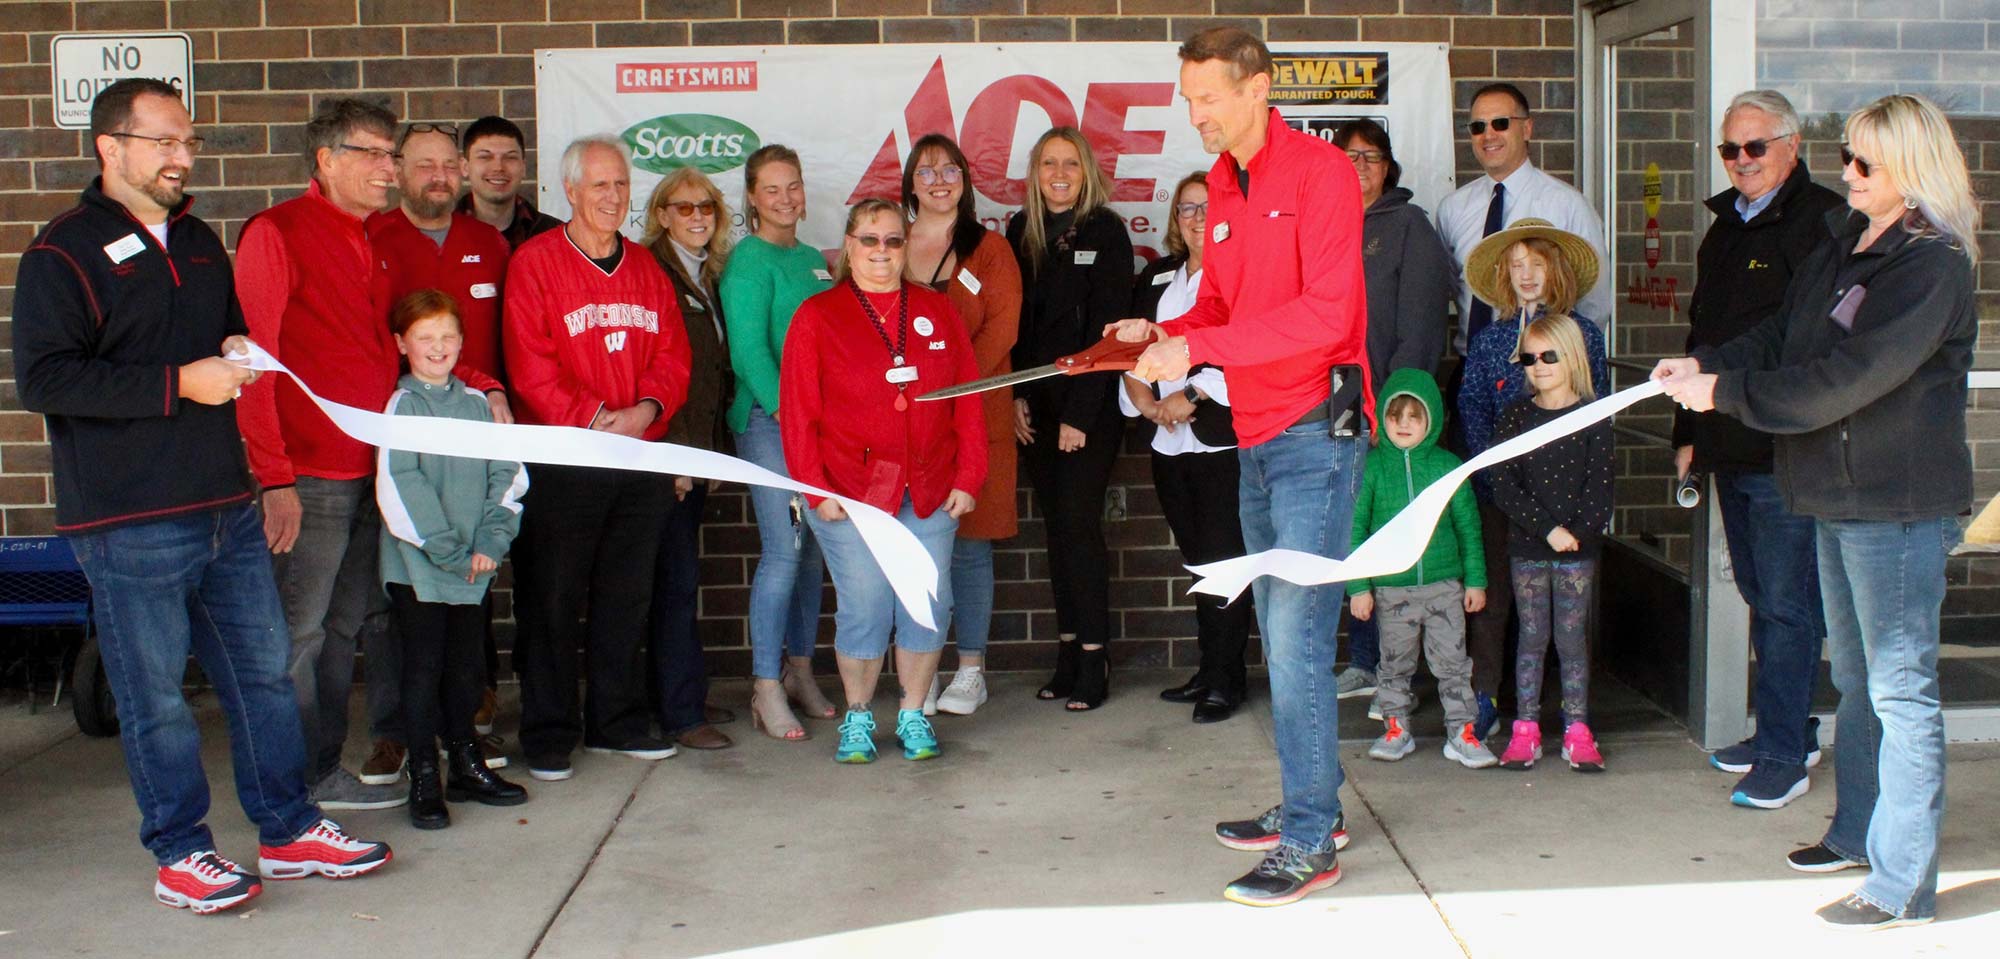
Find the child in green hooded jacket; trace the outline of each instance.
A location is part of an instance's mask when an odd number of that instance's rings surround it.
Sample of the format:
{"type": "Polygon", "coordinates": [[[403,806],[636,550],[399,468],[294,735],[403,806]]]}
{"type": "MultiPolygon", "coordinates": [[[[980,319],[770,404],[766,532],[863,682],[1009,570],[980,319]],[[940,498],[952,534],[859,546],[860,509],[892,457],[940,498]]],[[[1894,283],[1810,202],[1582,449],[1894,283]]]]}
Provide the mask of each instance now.
{"type": "MultiPolygon", "coordinates": [[[[1420,646],[1437,681],[1446,716],[1445,756],[1470,768],[1491,767],[1498,762],[1473,729],[1477,708],[1471,685],[1471,663],[1465,649],[1464,614],[1484,608],[1486,580],[1477,507],[1470,487],[1458,488],[1416,564],[1402,573],[1349,581],[1350,609],[1357,621],[1377,616],[1381,653],[1376,704],[1385,722],[1385,733],[1368,750],[1372,758],[1395,762],[1415,749],[1406,721],[1415,702],[1409,690],[1420,646]]],[[[1434,379],[1424,370],[1407,368],[1394,371],[1378,392],[1378,432],[1354,506],[1352,541],[1356,547],[1384,526],[1427,487],[1461,464],[1457,457],[1437,445],[1443,429],[1441,393],[1434,379]]]]}

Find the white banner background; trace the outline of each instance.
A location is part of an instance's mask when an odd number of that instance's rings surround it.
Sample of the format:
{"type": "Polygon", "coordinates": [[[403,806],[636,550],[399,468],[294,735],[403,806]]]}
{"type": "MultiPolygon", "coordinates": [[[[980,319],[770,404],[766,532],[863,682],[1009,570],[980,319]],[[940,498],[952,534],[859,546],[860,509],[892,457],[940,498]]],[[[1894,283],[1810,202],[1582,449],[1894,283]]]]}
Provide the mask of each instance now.
{"type": "MultiPolygon", "coordinates": [[[[1162,248],[1169,191],[1182,175],[1211,167],[1177,94],[1177,44],[1164,42],[575,49],[537,51],[539,208],[561,219],[570,214],[556,168],[563,148],[578,135],[625,134],[650,125],[634,176],[628,236],[643,233],[644,204],[662,172],[644,170],[653,137],[670,126],[728,197],[740,235],[742,192],[741,156],[756,144],[783,143],[801,153],[810,211],[801,236],[822,249],[835,248],[846,209],[858,196],[897,195],[903,158],[914,139],[935,131],[953,134],[973,165],[980,215],[995,227],[1019,207],[1028,150],[1056,122],[1080,125],[1101,159],[1115,155],[1115,209],[1128,220],[1135,248],[1162,248]],[[646,124],[661,117],[684,117],[681,123],[646,124]]],[[[1443,45],[1402,43],[1274,43],[1273,53],[1382,54],[1389,72],[1386,104],[1280,105],[1289,122],[1329,136],[1332,118],[1377,116],[1391,132],[1405,185],[1427,211],[1454,187],[1448,50],[1443,45]]]]}

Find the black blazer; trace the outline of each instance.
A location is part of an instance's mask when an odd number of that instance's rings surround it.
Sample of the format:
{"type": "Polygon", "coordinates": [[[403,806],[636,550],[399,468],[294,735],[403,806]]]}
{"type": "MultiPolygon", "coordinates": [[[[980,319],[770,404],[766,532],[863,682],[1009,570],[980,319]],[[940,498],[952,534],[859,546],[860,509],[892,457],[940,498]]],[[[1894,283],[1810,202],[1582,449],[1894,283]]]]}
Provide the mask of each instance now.
{"type": "MultiPolygon", "coordinates": [[[[1134,283],[1129,316],[1157,319],[1158,305],[1173,274],[1186,263],[1186,256],[1169,255],[1158,258],[1141,271],[1134,283]]],[[[1233,415],[1229,406],[1211,399],[1203,399],[1196,402],[1192,428],[1197,439],[1210,446],[1235,446],[1238,442],[1233,423],[1233,415]]],[[[1213,364],[1200,364],[1195,370],[1210,368],[1213,364]]],[[[1156,385],[1152,391],[1159,399],[1159,391],[1156,385]]]]}
{"type": "MultiPolygon", "coordinates": [[[[1099,208],[1078,224],[1066,215],[1053,216],[1043,263],[1031,263],[1022,250],[1025,211],[1010,218],[1006,235],[1020,264],[1023,281],[1023,300],[1018,337],[1011,356],[1016,371],[1044,365],[1082,350],[1101,340],[1103,327],[1127,316],[1134,256],[1124,221],[1108,208],[1099,208]]],[[[1123,427],[1116,405],[1117,373],[1050,377],[1015,387],[1015,397],[1029,401],[1031,417],[1041,425],[1053,420],[1088,433],[1103,428],[1123,427]]]]}

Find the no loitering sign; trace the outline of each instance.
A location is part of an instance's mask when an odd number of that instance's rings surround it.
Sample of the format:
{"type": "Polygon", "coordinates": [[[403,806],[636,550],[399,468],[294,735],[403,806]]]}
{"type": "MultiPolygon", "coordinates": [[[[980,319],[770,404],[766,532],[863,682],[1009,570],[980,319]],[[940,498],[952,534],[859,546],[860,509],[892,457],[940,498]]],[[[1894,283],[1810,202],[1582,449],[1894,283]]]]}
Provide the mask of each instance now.
{"type": "Polygon", "coordinates": [[[186,33],[151,33],[143,34],[60,34],[51,40],[52,78],[56,125],[64,129],[88,129],[91,104],[99,91],[118,80],[140,77],[162,80],[178,90],[192,117],[194,110],[191,39],[186,33]]]}

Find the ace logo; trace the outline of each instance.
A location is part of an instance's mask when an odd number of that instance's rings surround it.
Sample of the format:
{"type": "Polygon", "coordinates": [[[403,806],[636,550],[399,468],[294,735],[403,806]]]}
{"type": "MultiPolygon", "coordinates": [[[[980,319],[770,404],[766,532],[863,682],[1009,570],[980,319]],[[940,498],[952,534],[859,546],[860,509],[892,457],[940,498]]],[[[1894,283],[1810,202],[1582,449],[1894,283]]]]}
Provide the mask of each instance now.
{"type": "Polygon", "coordinates": [[[604,342],[607,353],[614,353],[624,350],[627,341],[628,331],[621,330],[613,332],[605,333],[604,342]]]}

